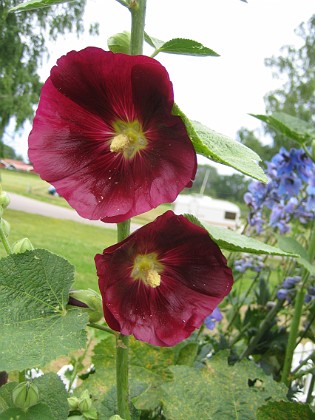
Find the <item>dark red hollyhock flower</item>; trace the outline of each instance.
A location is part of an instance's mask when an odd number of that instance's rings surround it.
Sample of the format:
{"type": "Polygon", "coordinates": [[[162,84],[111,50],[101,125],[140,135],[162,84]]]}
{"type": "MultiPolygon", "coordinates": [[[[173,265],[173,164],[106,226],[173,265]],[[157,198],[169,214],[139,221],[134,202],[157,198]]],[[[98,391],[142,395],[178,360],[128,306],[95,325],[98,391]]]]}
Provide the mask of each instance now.
{"type": "Polygon", "coordinates": [[[172,211],[168,211],[153,222],[146,225],[136,231],[125,240],[106,249],[95,257],[100,290],[102,295],[105,319],[111,328],[125,335],[133,335],[139,340],[158,346],[172,346],[185,339],[202,324],[204,320],[230,291],[233,281],[231,269],[227,267],[225,258],[218,247],[212,240],[206,230],[190,222],[183,216],[177,216],[172,211]]]}
{"type": "Polygon", "coordinates": [[[43,179],[54,185],[57,190],[82,217],[117,223],[147,211],[165,202],[173,202],[183,187],[190,186],[196,172],[196,155],[182,120],[171,113],[174,101],[172,85],[166,70],[157,60],[144,56],[132,56],[110,53],[98,48],[90,47],[80,51],[72,51],[58,60],[42,89],[38,108],[29,138],[29,157],[35,169],[43,179]]]}

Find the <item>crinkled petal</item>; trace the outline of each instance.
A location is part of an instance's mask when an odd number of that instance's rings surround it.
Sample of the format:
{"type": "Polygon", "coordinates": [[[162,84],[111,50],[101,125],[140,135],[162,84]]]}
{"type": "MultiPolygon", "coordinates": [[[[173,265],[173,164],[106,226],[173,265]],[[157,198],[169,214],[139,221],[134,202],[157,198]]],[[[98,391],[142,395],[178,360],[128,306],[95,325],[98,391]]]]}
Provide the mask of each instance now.
{"type": "Polygon", "coordinates": [[[55,186],[57,190],[82,217],[117,223],[147,211],[163,203],[174,201],[181,190],[190,185],[195,176],[197,164],[196,155],[181,118],[171,114],[174,99],[172,86],[165,68],[154,59],[143,56],[131,56],[106,52],[98,48],[90,47],[78,52],[73,51],[60,58],[42,89],[40,101],[29,138],[29,157],[35,169],[43,179],[55,186]],[[148,145],[128,160],[120,153],[110,152],[110,142],[116,134],[114,127],[116,121],[134,122],[139,120],[148,145]]]}
{"type": "Polygon", "coordinates": [[[200,327],[206,317],[217,307],[220,302],[230,291],[233,281],[231,270],[226,266],[226,260],[217,246],[209,236],[205,229],[195,225],[182,216],[176,216],[172,211],[168,211],[153,222],[146,225],[135,232],[123,241],[104,250],[103,254],[96,255],[95,259],[99,281],[99,285],[103,300],[104,313],[106,321],[111,328],[126,335],[134,335],[137,339],[159,346],[172,346],[190,336],[193,331],[200,327]],[[160,285],[154,288],[150,287],[140,280],[133,279],[131,274],[135,257],[145,254],[156,253],[159,262],[163,265],[160,285]]]}

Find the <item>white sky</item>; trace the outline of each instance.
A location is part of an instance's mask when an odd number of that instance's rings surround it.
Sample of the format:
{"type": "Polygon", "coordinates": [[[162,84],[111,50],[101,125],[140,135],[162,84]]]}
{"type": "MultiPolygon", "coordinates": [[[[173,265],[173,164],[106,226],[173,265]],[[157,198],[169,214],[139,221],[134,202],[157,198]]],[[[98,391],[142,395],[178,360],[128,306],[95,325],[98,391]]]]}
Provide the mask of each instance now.
{"type": "MultiPolygon", "coordinates": [[[[237,130],[243,126],[252,129],[261,127],[259,121],[247,114],[251,113],[265,113],[263,97],[267,92],[281,85],[280,81],[272,79],[271,70],[264,65],[264,59],[273,55],[279,56],[281,46],[289,44],[300,45],[299,39],[294,33],[294,29],[303,21],[307,21],[315,12],[315,0],[248,0],[248,4],[239,0],[147,0],[146,31],[149,35],[165,41],[177,37],[194,39],[217,52],[221,57],[205,57],[201,58],[160,53],[156,58],[167,68],[174,87],[175,101],[179,106],[191,119],[198,120],[212,129],[235,139],[237,130]]],[[[44,82],[49,75],[50,69],[59,57],[71,50],[77,50],[93,45],[107,49],[107,38],[116,33],[130,30],[130,18],[129,11],[114,0],[87,0],[85,19],[87,23],[100,22],[100,37],[84,35],[79,38],[69,35],[60,38],[57,43],[50,43],[50,59],[43,67],[40,74],[44,82]]],[[[27,137],[30,126],[26,126],[24,135],[16,139],[15,144],[16,150],[26,158],[27,154],[27,137]]]]}

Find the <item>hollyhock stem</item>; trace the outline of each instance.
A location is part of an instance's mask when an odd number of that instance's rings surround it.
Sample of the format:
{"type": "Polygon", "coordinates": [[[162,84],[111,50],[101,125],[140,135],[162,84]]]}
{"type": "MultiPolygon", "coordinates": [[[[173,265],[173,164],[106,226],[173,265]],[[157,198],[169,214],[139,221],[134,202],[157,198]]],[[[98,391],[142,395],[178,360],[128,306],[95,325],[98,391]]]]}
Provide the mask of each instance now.
{"type": "Polygon", "coordinates": [[[143,51],[143,46],[144,30],[145,22],[146,4],[146,0],[130,0],[130,9],[132,18],[131,33],[131,40],[130,47],[131,55],[141,55],[143,51]]]}
{"type": "MultiPolygon", "coordinates": [[[[129,402],[129,385],[128,381],[129,373],[128,347],[129,341],[129,337],[122,334],[116,335],[116,373],[117,395],[117,399],[118,413],[123,419],[128,420],[130,419],[129,402]]],[[[130,220],[117,224],[117,238],[118,242],[123,240],[130,235],[130,220]]]]}
{"type": "MultiPolygon", "coordinates": [[[[117,394],[118,413],[123,419],[128,420],[130,419],[129,403],[129,387],[128,380],[129,370],[128,351],[129,337],[119,334],[116,339],[116,372],[117,394]]],[[[129,6],[131,13],[131,36],[130,47],[131,55],[141,55],[143,51],[144,28],[145,24],[146,0],[131,0],[129,6]]],[[[119,243],[120,242],[130,235],[130,220],[117,224],[117,238],[119,243]]]]}

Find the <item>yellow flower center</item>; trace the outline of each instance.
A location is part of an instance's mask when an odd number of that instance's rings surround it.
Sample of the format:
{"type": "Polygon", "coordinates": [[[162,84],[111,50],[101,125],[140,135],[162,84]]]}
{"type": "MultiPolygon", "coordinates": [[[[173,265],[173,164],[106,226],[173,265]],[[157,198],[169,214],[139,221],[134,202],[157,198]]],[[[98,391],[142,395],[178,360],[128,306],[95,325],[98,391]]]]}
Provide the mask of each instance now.
{"type": "Polygon", "coordinates": [[[153,288],[155,288],[159,286],[161,282],[161,278],[160,274],[163,269],[163,265],[159,262],[155,253],[151,253],[149,254],[139,255],[135,258],[131,275],[134,280],[141,280],[147,285],[153,288]]]}
{"type": "Polygon", "coordinates": [[[142,130],[140,123],[136,120],[132,122],[126,122],[118,120],[113,123],[113,127],[116,134],[112,139],[110,145],[110,151],[116,153],[122,153],[126,159],[130,159],[134,157],[136,153],[143,149],[145,149],[148,143],[146,138],[142,130]]]}

